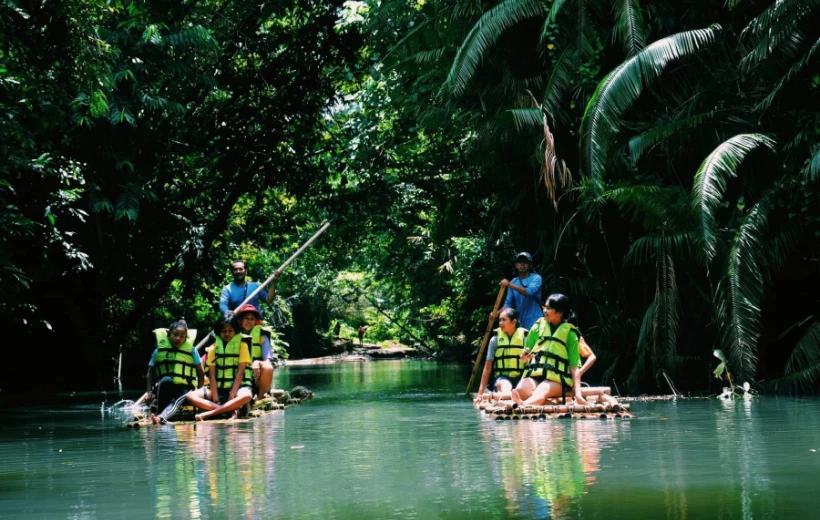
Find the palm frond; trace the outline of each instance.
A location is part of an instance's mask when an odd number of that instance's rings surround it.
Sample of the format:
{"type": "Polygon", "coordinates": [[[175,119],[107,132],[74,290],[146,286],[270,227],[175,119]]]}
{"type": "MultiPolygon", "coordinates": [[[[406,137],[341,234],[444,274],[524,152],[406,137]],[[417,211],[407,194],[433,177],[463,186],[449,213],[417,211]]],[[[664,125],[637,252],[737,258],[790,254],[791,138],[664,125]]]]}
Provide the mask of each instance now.
{"type": "Polygon", "coordinates": [[[713,28],[682,32],[656,41],[617,67],[600,82],[586,107],[581,126],[581,171],[592,178],[598,190],[602,191],[605,169],[612,138],[618,131],[622,115],[630,108],[649,84],[659,77],[669,63],[692,54],[714,42],[720,29],[718,25],[713,28]]]}
{"type": "Polygon", "coordinates": [[[562,112],[563,108],[561,101],[563,95],[569,88],[575,78],[577,69],[576,62],[577,58],[574,44],[570,43],[562,52],[556,61],[547,81],[545,86],[542,104],[550,113],[556,116],[562,112]]]}
{"type": "Polygon", "coordinates": [[[767,382],[765,387],[777,391],[783,388],[789,391],[798,391],[809,392],[817,388],[817,383],[820,378],[820,321],[814,321],[796,343],[784,366],[784,375],[776,379],[767,382]]]}
{"type": "MultiPolygon", "coordinates": [[[[656,265],[657,271],[655,306],[656,311],[654,315],[652,324],[653,332],[653,365],[656,372],[660,367],[671,371],[677,354],[677,342],[679,302],[673,258],[667,254],[661,254],[657,259],[656,265]]],[[[666,241],[664,236],[664,251],[666,248],[666,241]]]]}
{"type": "Polygon", "coordinates": [[[811,47],[806,54],[792,65],[783,77],[777,82],[772,90],[767,97],[754,107],[754,111],[762,111],[769,108],[784,86],[807,65],[817,50],[820,49],[820,39],[818,39],[811,47]]]}
{"type": "Polygon", "coordinates": [[[802,37],[796,29],[800,21],[807,17],[819,3],[815,1],[795,0],[778,0],[770,5],[766,10],[748,24],[741,34],[741,38],[750,38],[755,40],[755,45],[741,61],[741,67],[746,69],[761,62],[772,54],[774,50],[784,45],[796,45],[802,37]]]}
{"type": "Polygon", "coordinates": [[[705,121],[712,119],[720,112],[724,112],[727,110],[711,110],[680,119],[675,119],[668,123],[654,126],[649,130],[630,139],[629,144],[630,156],[634,164],[650,149],[672,136],[683,130],[691,130],[697,128],[705,121]]]}
{"type": "Polygon", "coordinates": [[[650,349],[653,335],[653,325],[655,318],[657,301],[653,300],[648,307],[644,314],[639,331],[639,334],[636,346],[635,361],[626,382],[629,393],[637,391],[638,386],[644,375],[646,366],[646,353],[650,349]]]}
{"type": "Polygon", "coordinates": [[[728,355],[739,382],[751,380],[756,372],[758,343],[760,335],[760,303],[769,271],[767,263],[765,231],[768,223],[769,201],[764,197],[752,207],[736,233],[727,260],[725,274],[719,283],[716,292],[716,308],[718,320],[722,328],[721,341],[723,349],[728,355]]]}
{"type": "Polygon", "coordinates": [[[632,243],[624,260],[625,264],[630,264],[638,266],[653,261],[663,253],[664,248],[675,258],[683,260],[696,258],[699,250],[699,236],[694,232],[667,232],[640,237],[632,243]]]}
{"type": "Polygon", "coordinates": [[[615,17],[615,23],[613,29],[613,40],[620,39],[623,45],[625,53],[629,58],[645,47],[645,30],[642,11],[639,0],[617,0],[614,5],[615,17]]]}
{"type": "Polygon", "coordinates": [[[554,0],[549,8],[546,23],[551,24],[556,22],[557,17],[567,0],[554,0]]]}
{"type": "Polygon", "coordinates": [[[602,193],[600,199],[611,201],[630,214],[633,220],[643,222],[645,229],[652,230],[660,227],[665,223],[673,221],[678,222],[684,221],[689,210],[687,202],[688,194],[679,188],[648,185],[629,185],[625,186],[617,186],[602,193]]]}
{"type": "Polygon", "coordinates": [[[813,156],[808,162],[806,166],[803,171],[803,174],[806,179],[812,182],[814,182],[820,179],[820,147],[817,147],[814,152],[813,156]]]}
{"type": "Polygon", "coordinates": [[[544,11],[541,3],[535,0],[505,0],[483,14],[479,20],[470,31],[458,50],[448,75],[445,86],[453,93],[457,95],[463,94],[470,80],[475,74],[487,51],[504,32],[523,20],[544,15],[544,11]]]}
{"type": "Polygon", "coordinates": [[[704,161],[699,168],[694,178],[693,195],[693,207],[701,222],[701,230],[707,258],[710,262],[715,255],[717,237],[715,213],[721,201],[727,185],[727,179],[736,177],[738,166],[750,151],[760,146],[774,147],[774,141],[761,134],[739,134],[729,139],[716,148],[704,161]]]}

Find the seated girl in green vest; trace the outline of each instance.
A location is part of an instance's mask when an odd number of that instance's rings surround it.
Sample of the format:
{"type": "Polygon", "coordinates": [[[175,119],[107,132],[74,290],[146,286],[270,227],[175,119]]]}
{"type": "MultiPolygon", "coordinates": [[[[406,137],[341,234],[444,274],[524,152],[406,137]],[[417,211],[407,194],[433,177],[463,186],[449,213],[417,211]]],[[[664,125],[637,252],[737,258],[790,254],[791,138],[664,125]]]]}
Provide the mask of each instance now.
{"type": "Polygon", "coordinates": [[[491,373],[497,376],[492,386],[494,391],[509,395],[514,387],[519,383],[525,363],[521,360],[521,354],[524,347],[528,331],[518,324],[519,313],[514,309],[507,307],[499,311],[499,326],[496,330],[496,335],[490,340],[487,355],[476,402],[480,401],[485,390],[491,373]]]}
{"type": "Polygon", "coordinates": [[[199,356],[194,345],[197,330],[189,330],[187,324],[183,319],[172,323],[168,329],[157,329],[153,331],[156,342],[156,347],[149,362],[147,377],[148,387],[146,398],[153,397],[155,380],[156,388],[157,409],[162,411],[159,415],[151,414],[151,421],[155,424],[163,424],[169,420],[180,410],[186,399],[188,392],[203,385],[204,373],[199,356]]]}
{"type": "Polygon", "coordinates": [[[580,357],[578,348],[579,332],[568,320],[573,317],[569,298],[562,294],[553,294],[547,298],[544,308],[545,319],[538,320],[528,334],[526,345],[521,357],[527,364],[522,380],[511,393],[514,402],[520,405],[543,405],[548,398],[563,397],[572,390],[576,404],[586,404],[581,392],[580,375],[580,357]]]}
{"type": "Polygon", "coordinates": [[[258,396],[263,397],[270,391],[274,372],[274,368],[272,363],[273,353],[271,342],[271,329],[262,325],[262,317],[257,308],[250,304],[245,304],[238,309],[236,314],[241,333],[251,336],[252,342],[251,350],[252,368],[254,387],[258,396]]]}
{"type": "Polygon", "coordinates": [[[195,420],[200,421],[233,411],[236,418],[236,411],[250,401],[252,397],[251,384],[252,380],[250,351],[251,343],[250,337],[237,333],[239,327],[233,314],[225,314],[218,322],[214,330],[216,337],[213,347],[208,351],[207,364],[209,371],[209,386],[188,394],[188,400],[197,407],[207,411],[196,416],[195,420]]]}

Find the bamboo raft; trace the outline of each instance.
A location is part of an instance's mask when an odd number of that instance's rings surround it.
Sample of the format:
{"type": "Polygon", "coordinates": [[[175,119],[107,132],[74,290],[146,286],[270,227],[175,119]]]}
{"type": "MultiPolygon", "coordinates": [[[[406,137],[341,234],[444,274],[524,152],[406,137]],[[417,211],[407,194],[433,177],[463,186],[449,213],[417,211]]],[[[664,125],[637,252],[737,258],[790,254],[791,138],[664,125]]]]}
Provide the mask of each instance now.
{"type": "Polygon", "coordinates": [[[588,402],[588,405],[577,405],[568,401],[565,405],[560,399],[553,399],[551,404],[539,406],[530,405],[520,406],[513,402],[511,396],[507,394],[491,393],[484,393],[480,402],[473,404],[478,409],[483,411],[495,420],[543,420],[551,418],[566,419],[631,419],[635,417],[630,412],[630,405],[621,403],[612,395],[609,387],[586,387],[581,391],[588,402]]]}
{"type": "MultiPolygon", "coordinates": [[[[259,399],[253,400],[247,405],[238,410],[239,418],[229,418],[227,413],[218,419],[210,419],[204,422],[211,423],[229,423],[244,422],[256,419],[301,403],[312,398],[313,392],[298,386],[291,391],[295,394],[301,395],[301,397],[293,397],[290,392],[282,389],[272,389],[269,396],[259,399]],[[302,388],[297,392],[297,388],[302,388]]],[[[196,424],[195,415],[201,411],[190,405],[185,405],[168,424],[196,424]]],[[[150,419],[150,412],[136,414],[132,419],[124,424],[130,428],[138,428],[144,426],[156,426],[150,419]]]]}

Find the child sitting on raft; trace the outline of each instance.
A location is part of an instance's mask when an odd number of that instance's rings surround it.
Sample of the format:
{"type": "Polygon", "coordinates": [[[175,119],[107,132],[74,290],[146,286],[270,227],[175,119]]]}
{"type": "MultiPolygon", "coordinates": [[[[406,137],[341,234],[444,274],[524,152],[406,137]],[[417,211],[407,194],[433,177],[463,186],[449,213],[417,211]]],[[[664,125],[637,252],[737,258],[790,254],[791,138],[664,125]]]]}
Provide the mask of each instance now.
{"type": "Polygon", "coordinates": [[[574,395],[575,403],[580,405],[587,404],[582,395],[580,380],[580,357],[578,348],[579,332],[567,319],[573,317],[569,298],[562,294],[553,294],[547,298],[544,308],[545,319],[538,320],[529,333],[521,359],[528,363],[522,379],[511,393],[513,401],[519,405],[543,405],[548,398],[563,397],[570,388],[574,395]]]}
{"type": "Polygon", "coordinates": [[[491,373],[497,376],[492,386],[495,391],[503,394],[510,395],[511,391],[520,381],[524,366],[521,356],[528,333],[527,329],[520,327],[518,321],[519,313],[514,309],[508,307],[501,310],[499,314],[499,326],[496,330],[496,336],[491,339],[488,348],[487,356],[476,401],[480,401],[485,390],[491,373]]]}
{"type": "Polygon", "coordinates": [[[233,412],[233,418],[237,416],[236,410],[247,404],[252,398],[251,386],[252,382],[250,350],[251,346],[251,338],[238,333],[239,327],[234,316],[229,313],[220,318],[214,329],[216,337],[214,345],[208,351],[207,363],[209,370],[209,386],[187,393],[188,400],[197,407],[206,411],[194,417],[198,422],[226,413],[233,412]]]}
{"type": "Polygon", "coordinates": [[[194,345],[197,330],[189,330],[185,320],[174,321],[167,329],[157,329],[153,331],[156,341],[156,347],[149,362],[147,377],[148,387],[146,398],[151,398],[154,387],[154,380],[156,379],[156,394],[158,409],[163,411],[158,415],[152,414],[151,421],[155,424],[164,424],[180,410],[190,391],[203,385],[204,373],[199,355],[194,345]],[[195,376],[197,386],[193,386],[195,376]]]}
{"type": "Polygon", "coordinates": [[[251,351],[252,368],[254,386],[258,396],[263,397],[270,391],[274,370],[272,362],[273,356],[271,341],[271,329],[262,326],[262,317],[257,308],[250,304],[245,304],[238,309],[236,313],[238,323],[242,333],[251,337],[252,342],[251,351]]]}

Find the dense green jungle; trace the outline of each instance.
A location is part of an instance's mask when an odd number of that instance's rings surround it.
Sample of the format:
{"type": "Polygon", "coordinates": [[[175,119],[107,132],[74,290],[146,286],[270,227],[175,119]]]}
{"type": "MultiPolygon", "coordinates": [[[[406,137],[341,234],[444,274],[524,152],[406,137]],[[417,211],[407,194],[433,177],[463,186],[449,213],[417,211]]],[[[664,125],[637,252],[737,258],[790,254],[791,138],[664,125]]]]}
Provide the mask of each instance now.
{"type": "Polygon", "coordinates": [[[1,370],[3,392],[113,389],[120,355],[127,387],[142,387],[151,330],[183,316],[196,328],[207,329],[218,315],[217,302],[233,259],[245,259],[252,280],[263,280],[326,220],[332,228],[283,273],[266,317],[281,333],[292,359],[331,353],[334,329],[351,338],[360,323],[369,324],[368,340],[420,345],[443,358],[469,360],[479,343],[502,278],[511,277],[515,253],[530,250],[548,293],[563,292],[573,299],[580,328],[599,358],[588,382],[619,385],[621,392],[669,392],[664,373],[684,392],[712,393],[725,383],[715,380],[713,349],[723,349],[734,377],[764,392],[815,393],[820,375],[820,184],[820,0],[437,0],[300,0],[60,1],[1,0],[0,12],[0,313],[9,341],[1,370]],[[27,357],[30,348],[56,356],[43,362],[27,357]]]}

